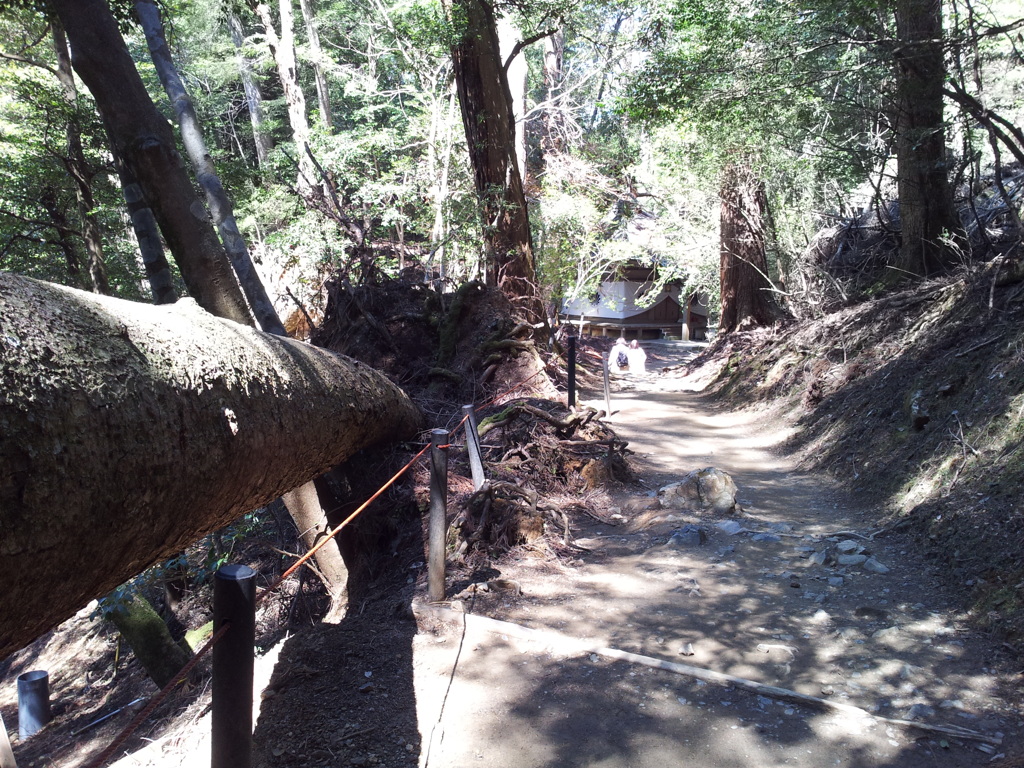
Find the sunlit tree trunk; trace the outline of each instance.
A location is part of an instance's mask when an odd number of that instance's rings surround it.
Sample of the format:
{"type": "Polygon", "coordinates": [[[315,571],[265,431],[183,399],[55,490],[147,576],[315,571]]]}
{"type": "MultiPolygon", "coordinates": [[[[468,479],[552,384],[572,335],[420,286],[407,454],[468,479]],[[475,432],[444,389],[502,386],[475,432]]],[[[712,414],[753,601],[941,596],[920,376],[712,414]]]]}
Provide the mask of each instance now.
{"type": "Polygon", "coordinates": [[[233,205],[220,180],[202,134],[202,129],[190,97],[175,67],[165,36],[160,13],[154,0],[136,0],[135,5],[158,76],[177,118],[183,143],[212,216],[225,251],[259,325],[265,331],[282,336],[286,333],[252,261],[244,238],[239,230],[234,214],[233,205]]]}
{"type": "Polygon", "coordinates": [[[306,31],[317,93],[321,122],[327,132],[333,132],[333,121],[329,87],[321,64],[325,60],[318,32],[314,0],[300,0],[300,6],[306,31]]]}
{"type": "Polygon", "coordinates": [[[231,12],[228,16],[228,23],[233,43],[237,53],[239,71],[246,99],[258,162],[261,168],[265,163],[273,147],[273,141],[266,127],[263,109],[263,98],[253,73],[252,65],[245,53],[242,23],[237,14],[231,12]]]}
{"type": "Polygon", "coordinates": [[[722,311],[720,330],[724,333],[773,323],[783,315],[773,297],[766,256],[765,220],[767,201],[764,186],[745,165],[731,165],[724,172],[721,191],[720,250],[720,282],[722,311]]]}
{"type": "Polygon", "coordinates": [[[298,67],[294,43],[294,18],[292,0],[279,0],[280,29],[276,28],[269,5],[262,2],[256,4],[254,9],[264,28],[265,36],[274,58],[286,101],[288,117],[294,143],[298,168],[297,188],[300,194],[309,195],[317,185],[314,166],[307,153],[310,135],[310,128],[306,108],[306,100],[298,78],[298,67]]]}

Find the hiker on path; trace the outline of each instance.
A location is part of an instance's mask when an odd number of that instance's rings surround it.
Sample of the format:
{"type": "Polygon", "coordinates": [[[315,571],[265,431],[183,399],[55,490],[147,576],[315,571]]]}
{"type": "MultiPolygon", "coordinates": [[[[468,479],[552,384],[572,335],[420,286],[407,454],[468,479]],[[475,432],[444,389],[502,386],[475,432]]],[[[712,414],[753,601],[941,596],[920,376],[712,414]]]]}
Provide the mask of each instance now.
{"type": "Polygon", "coordinates": [[[626,353],[628,362],[629,372],[632,374],[642,374],[646,372],[646,361],[647,357],[646,353],[640,346],[638,340],[633,340],[629,345],[626,353]]]}
{"type": "Polygon", "coordinates": [[[626,370],[629,366],[628,348],[627,343],[624,337],[619,337],[615,342],[609,355],[609,371],[617,373],[626,370]]]}

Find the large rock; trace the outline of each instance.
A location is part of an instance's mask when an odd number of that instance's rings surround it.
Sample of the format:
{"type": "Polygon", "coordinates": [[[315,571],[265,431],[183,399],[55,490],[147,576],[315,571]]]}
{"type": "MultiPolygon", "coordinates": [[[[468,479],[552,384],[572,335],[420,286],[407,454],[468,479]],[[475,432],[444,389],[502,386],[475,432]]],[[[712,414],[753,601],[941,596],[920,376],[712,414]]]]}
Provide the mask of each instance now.
{"type": "Polygon", "coordinates": [[[716,468],[710,467],[692,471],[679,482],[665,486],[658,491],[658,498],[663,507],[673,509],[685,508],[697,511],[725,514],[734,512],[736,508],[737,487],[729,474],[716,468]]]}

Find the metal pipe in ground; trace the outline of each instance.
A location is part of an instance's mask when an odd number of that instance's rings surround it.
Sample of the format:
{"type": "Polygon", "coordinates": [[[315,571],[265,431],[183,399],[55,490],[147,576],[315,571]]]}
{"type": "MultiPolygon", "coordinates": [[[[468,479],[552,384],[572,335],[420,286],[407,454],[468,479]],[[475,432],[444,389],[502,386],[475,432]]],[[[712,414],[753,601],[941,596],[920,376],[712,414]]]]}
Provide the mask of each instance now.
{"type": "Polygon", "coordinates": [[[576,403],[576,337],[571,335],[568,338],[568,365],[567,369],[568,389],[568,407],[571,409],[575,407],[576,403]]]}
{"type": "Polygon", "coordinates": [[[255,616],[255,587],[256,571],[244,565],[224,565],[216,572],[214,582],[214,633],[227,623],[230,627],[212,649],[212,743],[211,768],[252,768],[252,725],[255,616]]]}
{"type": "Polygon", "coordinates": [[[48,672],[41,670],[33,670],[17,676],[18,708],[19,740],[23,740],[33,735],[51,720],[48,682],[49,678],[48,672]]]}
{"type": "Polygon", "coordinates": [[[470,404],[462,406],[462,410],[466,418],[466,424],[465,429],[467,450],[469,455],[470,467],[474,486],[474,490],[478,490],[484,485],[485,479],[482,461],[482,456],[478,432],[478,428],[474,406],[470,404]]]}
{"type": "Polygon", "coordinates": [[[442,602],[445,597],[445,553],[447,530],[446,510],[447,502],[447,447],[449,440],[449,431],[442,429],[434,429],[431,433],[430,472],[429,552],[428,557],[428,592],[431,602],[442,602]]]}

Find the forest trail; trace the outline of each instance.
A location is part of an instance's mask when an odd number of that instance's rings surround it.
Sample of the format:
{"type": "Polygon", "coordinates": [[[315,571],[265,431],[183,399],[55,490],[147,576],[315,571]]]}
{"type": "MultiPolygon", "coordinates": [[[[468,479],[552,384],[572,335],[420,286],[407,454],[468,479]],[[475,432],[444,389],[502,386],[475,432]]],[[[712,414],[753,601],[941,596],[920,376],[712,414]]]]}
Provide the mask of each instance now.
{"type": "Polygon", "coordinates": [[[880,518],[821,479],[797,473],[789,460],[771,451],[786,435],[754,414],[716,410],[678,376],[657,374],[657,355],[688,354],[687,345],[654,349],[651,374],[614,378],[611,423],[636,453],[634,460],[651,492],[695,469],[714,465],[735,477],[744,511],[734,518],[701,519],[687,512],[658,522],[659,512],[643,514],[650,526],[631,525],[644,498],[620,497],[623,525],[593,524],[575,534],[588,550],[576,568],[525,559],[501,573],[521,584],[523,596],[480,595],[462,601],[468,611],[630,652],[709,669],[860,707],[883,717],[970,728],[1003,739],[996,747],[806,707],[559,645],[554,635],[525,639],[453,620],[440,635],[413,644],[421,740],[420,766],[451,768],[486,765],[490,768],[692,766],[974,766],[986,764],[999,754],[1019,756],[1022,721],[1015,702],[1004,700],[1009,685],[992,666],[994,641],[966,628],[940,584],[937,569],[917,556],[913,543],[891,533],[869,540],[880,518]],[[854,541],[890,571],[872,574],[860,565],[817,564],[814,555],[854,541]],[[686,524],[696,525],[708,536],[705,543],[668,538],[686,524]],[[747,530],[732,534],[717,525],[733,521],[747,530]]]}

